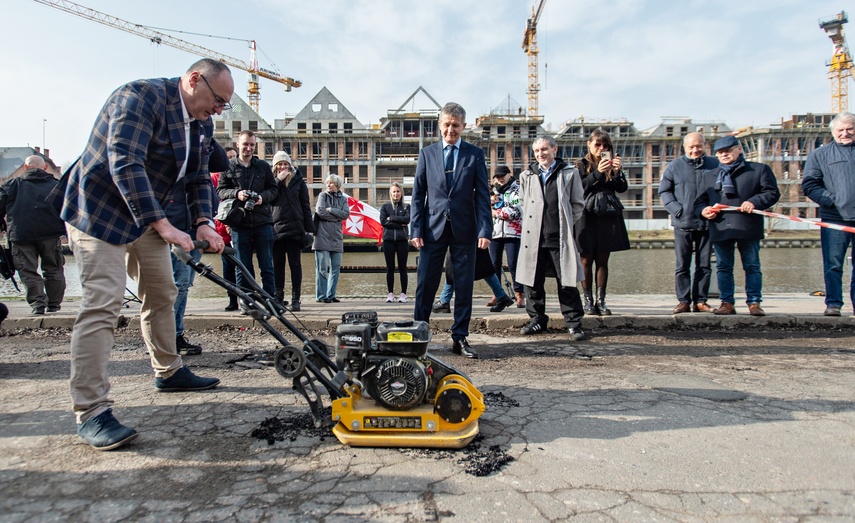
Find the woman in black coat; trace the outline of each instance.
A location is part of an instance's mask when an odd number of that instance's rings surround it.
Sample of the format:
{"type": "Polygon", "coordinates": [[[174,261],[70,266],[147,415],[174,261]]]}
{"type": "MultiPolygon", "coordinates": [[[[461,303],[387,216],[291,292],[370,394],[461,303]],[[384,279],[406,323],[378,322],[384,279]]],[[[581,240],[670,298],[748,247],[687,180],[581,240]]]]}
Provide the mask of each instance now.
{"type": "Polygon", "coordinates": [[[631,248],[621,209],[612,210],[608,213],[598,212],[594,203],[605,195],[613,196],[614,200],[618,201],[616,194],[625,192],[628,187],[627,181],[621,169],[621,158],[615,155],[609,134],[600,129],[593,131],[587,143],[589,151],[585,157],[575,163],[580,172],[586,206],[583,214],[576,227],[576,239],[580,253],[585,279],[582,283],[584,300],[584,309],[587,314],[608,315],[612,314],[605,302],[606,290],[608,279],[608,264],[610,253],[631,248]],[[592,284],[594,280],[594,265],[596,265],[597,299],[594,303],[592,284]]]}
{"type": "Polygon", "coordinates": [[[285,305],[284,294],[285,264],[287,260],[291,274],[292,293],[291,310],[298,312],[301,308],[301,295],[302,275],[301,256],[307,236],[315,232],[313,223],[308,191],[304,178],[292,164],[290,156],[285,151],[279,151],[273,157],[273,169],[278,189],[278,195],[271,203],[274,235],[273,256],[275,287],[275,298],[285,305]]]}
{"type": "Polygon", "coordinates": [[[403,303],[407,301],[407,262],[409,249],[408,226],[410,222],[410,206],[403,202],[404,191],[398,182],[392,182],[390,189],[390,202],[385,203],[380,210],[380,222],[383,227],[382,248],[384,253],[387,269],[386,275],[388,294],[386,302],[395,302],[394,290],[395,261],[396,257],[401,281],[401,292],[398,298],[399,302],[403,303]]]}

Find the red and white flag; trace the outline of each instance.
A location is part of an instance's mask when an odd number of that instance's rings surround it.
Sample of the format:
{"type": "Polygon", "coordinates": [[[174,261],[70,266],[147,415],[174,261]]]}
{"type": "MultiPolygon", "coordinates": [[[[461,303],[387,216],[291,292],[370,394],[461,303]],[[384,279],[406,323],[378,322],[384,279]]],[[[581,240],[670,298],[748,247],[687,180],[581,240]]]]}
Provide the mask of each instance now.
{"type": "Polygon", "coordinates": [[[350,214],[348,218],[342,222],[343,233],[350,236],[368,238],[374,238],[380,243],[382,239],[383,228],[379,221],[380,219],[379,210],[351,196],[348,196],[348,203],[350,214]]]}

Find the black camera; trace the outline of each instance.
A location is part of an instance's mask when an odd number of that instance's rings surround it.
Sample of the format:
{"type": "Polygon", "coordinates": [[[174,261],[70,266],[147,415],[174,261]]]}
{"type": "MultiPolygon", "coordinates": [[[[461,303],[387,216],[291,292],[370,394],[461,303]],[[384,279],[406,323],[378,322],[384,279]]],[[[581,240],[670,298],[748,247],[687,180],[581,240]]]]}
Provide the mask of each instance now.
{"type": "Polygon", "coordinates": [[[245,211],[251,211],[255,208],[256,202],[260,197],[259,193],[252,191],[246,191],[247,197],[244,207],[245,211]]]}

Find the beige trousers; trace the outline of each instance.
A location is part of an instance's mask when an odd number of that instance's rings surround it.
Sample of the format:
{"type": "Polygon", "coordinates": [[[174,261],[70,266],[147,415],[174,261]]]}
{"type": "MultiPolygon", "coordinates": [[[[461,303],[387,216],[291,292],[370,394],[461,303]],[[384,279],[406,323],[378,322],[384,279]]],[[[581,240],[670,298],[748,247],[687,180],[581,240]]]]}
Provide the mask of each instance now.
{"type": "Polygon", "coordinates": [[[79,312],[74,324],[71,341],[71,371],[70,386],[74,412],[79,424],[102,413],[114,403],[108,397],[110,389],[107,368],[114,342],[115,330],[122,307],[127,274],[138,284],[138,296],[142,300],[140,316],[142,334],[156,376],[165,378],[170,376],[184,364],[176,349],[176,331],[173,307],[177,292],[173,278],[169,247],[154,229],[150,228],[135,242],[125,245],[114,245],[95,238],[67,224],[68,237],[78,268],[83,296],[79,312]]]}

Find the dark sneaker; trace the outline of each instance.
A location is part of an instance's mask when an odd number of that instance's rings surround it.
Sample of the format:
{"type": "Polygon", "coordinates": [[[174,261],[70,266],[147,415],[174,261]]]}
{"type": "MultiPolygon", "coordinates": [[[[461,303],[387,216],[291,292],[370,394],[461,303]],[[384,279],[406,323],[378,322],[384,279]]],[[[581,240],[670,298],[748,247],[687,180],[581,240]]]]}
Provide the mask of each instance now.
{"type": "Polygon", "coordinates": [[[824,312],[824,316],[828,316],[837,317],[841,316],[841,307],[832,306],[828,306],[824,312]]]}
{"type": "Polygon", "coordinates": [[[174,373],[171,377],[167,378],[159,377],[155,378],[155,386],[158,391],[165,392],[200,391],[215,388],[221,381],[216,378],[204,378],[196,376],[185,366],[174,373]]]}
{"type": "Polygon", "coordinates": [[[541,321],[536,318],[532,318],[529,323],[522,327],[520,332],[524,335],[531,335],[540,333],[546,331],[546,323],[541,321]]]}
{"type": "Polygon", "coordinates": [[[203,348],[199,345],[193,344],[187,341],[183,334],[176,337],[176,342],[177,350],[179,354],[191,355],[196,355],[201,354],[203,348]]]}
{"type": "Polygon", "coordinates": [[[588,338],[585,332],[579,327],[573,328],[575,327],[571,327],[567,329],[569,333],[574,341],[582,341],[588,338]]]}
{"type": "Polygon", "coordinates": [[[490,308],[490,312],[495,312],[493,313],[502,312],[506,308],[511,305],[515,304],[515,300],[506,295],[499,299],[495,305],[490,308]]]}
{"type": "Polygon", "coordinates": [[[61,306],[48,306],[47,308],[47,312],[49,313],[53,313],[58,312],[61,310],[61,306]]]}
{"type": "Polygon", "coordinates": [[[93,417],[78,425],[78,435],[96,450],[105,451],[116,449],[128,443],[137,437],[138,433],[132,428],[121,425],[112,414],[112,409],[108,409],[97,416],[93,417]]]}
{"type": "Polygon", "coordinates": [[[450,304],[445,302],[437,301],[433,304],[432,311],[438,313],[450,313],[451,311],[450,304]]]}
{"type": "Polygon", "coordinates": [[[292,304],[290,310],[294,312],[298,312],[301,311],[301,305],[300,301],[294,300],[296,301],[292,301],[292,304]]]}
{"type": "Polygon", "coordinates": [[[334,303],[340,303],[340,300],[338,298],[334,297],[333,297],[329,299],[329,302],[334,303]]]}
{"type": "Polygon", "coordinates": [[[32,314],[35,315],[44,315],[45,313],[46,308],[43,306],[37,306],[32,309],[32,314]]]}

